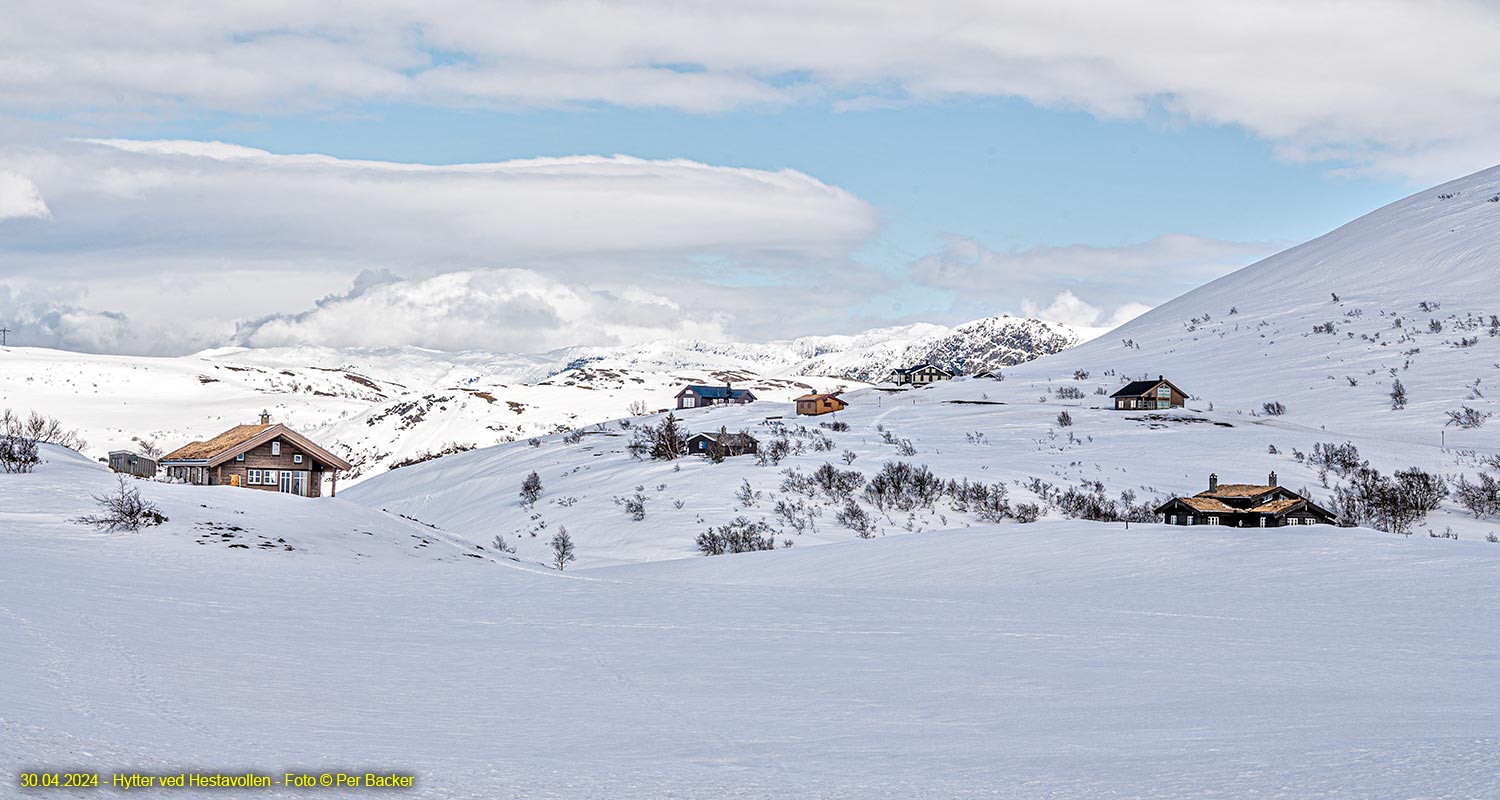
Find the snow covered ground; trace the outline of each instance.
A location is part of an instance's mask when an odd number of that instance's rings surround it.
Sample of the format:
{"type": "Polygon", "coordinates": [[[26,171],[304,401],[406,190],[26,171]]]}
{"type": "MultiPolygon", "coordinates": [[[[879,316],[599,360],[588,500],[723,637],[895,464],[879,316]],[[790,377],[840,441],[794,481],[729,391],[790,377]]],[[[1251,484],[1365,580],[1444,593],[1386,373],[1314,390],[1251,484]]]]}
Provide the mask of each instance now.
{"type": "MultiPolygon", "coordinates": [[[[1468,407],[1480,415],[1500,413],[1500,299],[1493,290],[1500,215],[1500,167],[1423,192],[1173,300],[1103,337],[1004,371],[1005,380],[957,380],[902,393],[863,388],[845,395],[851,407],[835,416],[848,431],[828,430],[829,417],[795,417],[786,402],[692,411],[680,418],[693,432],[747,431],[767,442],[785,428],[802,449],[774,466],[736,457],[725,462],[636,463],[623,450],[631,432],[611,423],[572,446],[558,437],[482,450],[395,471],[356,487],[348,498],[402,513],[485,542],[498,534],[513,538],[522,556],[541,559],[547,530],[564,524],[578,542],[581,562],[594,565],[690,556],[696,534],[742,515],[767,522],[796,545],[851,540],[857,534],[834,520],[842,502],[787,492],[785,469],[808,473],[826,463],[871,477],[890,460],[926,465],[940,478],[1002,484],[1013,504],[1038,501],[1033,478],[1063,488],[1098,481],[1112,498],[1129,491],[1142,503],[1205,490],[1210,472],[1227,482],[1260,483],[1277,471],[1281,483],[1327,506],[1333,489],[1348,477],[1307,461],[1317,444],[1351,445],[1383,475],[1416,466],[1452,481],[1497,471],[1484,460],[1500,456],[1500,417],[1474,429],[1449,425],[1448,413],[1468,407]],[[1193,397],[1185,411],[1115,412],[1108,395],[1128,380],[1165,375],[1193,397]],[[547,493],[534,509],[520,506],[516,493],[524,474],[537,471],[547,493]],[[648,499],[646,520],[630,522],[615,501],[639,493],[648,499]],[[1410,396],[1406,408],[1392,409],[1391,390],[1398,379],[1410,396]],[[736,494],[746,482],[760,496],[747,505],[736,494]],[[800,510],[778,512],[777,501],[803,504],[800,510]],[[1268,402],[1285,406],[1280,416],[1266,413],[1268,402]]],[[[890,534],[979,524],[978,518],[945,500],[915,513],[878,513],[879,534],[890,534]]],[[[1500,532],[1496,519],[1478,519],[1450,498],[1414,532],[1477,538],[1500,532]]]]}
{"type": "MultiPolygon", "coordinates": [[[[172,772],[190,768],[268,773],[346,769],[415,772],[417,798],[993,797],[1004,798],[1485,798],[1500,795],[1500,640],[1493,632],[1500,545],[1329,528],[1252,531],[1060,522],[983,527],[777,551],[559,573],[506,560],[340,499],[301,500],[226,489],[140,484],[172,520],[140,534],[99,534],[66,522],[113,479],[92,463],[53,450],[37,474],[0,476],[0,769],[7,777],[1,796],[23,796],[10,780],[24,767],[172,772]],[[295,550],[202,544],[205,523],[227,523],[294,544],[295,550]]],[[[305,797],[309,790],[276,788],[214,796],[305,797]]]]}
{"type": "Polygon", "coordinates": [[[531,356],[477,351],[448,353],[415,348],[223,348],[178,358],[95,355],[22,347],[0,348],[0,408],[43,411],[80,430],[95,457],[116,449],[140,450],[142,439],[168,450],[254,420],[261,410],[339,451],[357,468],[341,479],[347,485],[433,453],[525,439],[621,417],[636,402],[652,410],[673,406],[676,393],[686,384],[733,382],[765,399],[784,401],[811,390],[834,391],[882,378],[891,367],[928,359],[970,371],[1016,363],[1075,344],[1080,334],[1065,326],[1023,318],[995,317],[951,328],[924,324],[872,330],[857,335],[809,337],[769,343],[662,341],[631,347],[576,347],[531,356]]]}

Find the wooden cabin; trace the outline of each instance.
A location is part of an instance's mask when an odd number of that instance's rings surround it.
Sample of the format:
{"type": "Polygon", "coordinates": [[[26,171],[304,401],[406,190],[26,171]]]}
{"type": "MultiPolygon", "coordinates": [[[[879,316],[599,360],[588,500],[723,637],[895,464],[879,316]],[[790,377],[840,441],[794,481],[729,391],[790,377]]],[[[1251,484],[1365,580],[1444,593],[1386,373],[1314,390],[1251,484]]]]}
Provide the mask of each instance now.
{"type": "Polygon", "coordinates": [[[109,452],[107,462],[109,469],[117,473],[144,478],[154,478],[158,470],[158,464],[156,460],[137,454],[131,451],[119,450],[109,452]]]}
{"type": "Polygon", "coordinates": [[[691,436],[686,440],[688,453],[692,455],[711,456],[717,448],[723,458],[742,455],[752,455],[758,453],[758,440],[747,433],[739,432],[737,433],[720,433],[716,434],[700,433],[691,436]]]}
{"type": "Polygon", "coordinates": [[[923,363],[910,367],[893,369],[888,378],[889,382],[900,385],[927,385],[939,381],[953,379],[953,373],[929,363],[923,363]]]}
{"type": "Polygon", "coordinates": [[[190,443],[166,455],[160,462],[168,477],[195,485],[226,485],[312,497],[320,496],[325,475],[330,479],[331,495],[336,493],[337,472],[352,468],[349,463],[298,433],[281,424],[271,424],[269,414],[263,412],[258,424],[237,426],[207,441],[190,443]]]}
{"type": "Polygon", "coordinates": [[[676,395],[677,410],[718,405],[739,405],[753,402],[758,398],[748,389],[734,389],[731,384],[726,382],[723,386],[695,385],[688,385],[676,395]]]}
{"type": "Polygon", "coordinates": [[[1185,400],[1191,397],[1160,375],[1156,380],[1131,381],[1112,395],[1115,410],[1162,410],[1185,407],[1185,400]]]}
{"type": "Polygon", "coordinates": [[[1276,473],[1271,471],[1267,484],[1219,484],[1217,474],[1209,475],[1209,490],[1190,497],[1174,498],[1155,510],[1167,525],[1216,525],[1234,527],[1279,527],[1293,525],[1338,524],[1336,515],[1294,492],[1279,486],[1276,473]]]}
{"type": "Polygon", "coordinates": [[[848,404],[836,395],[824,393],[803,395],[795,399],[796,415],[819,415],[836,412],[845,409],[848,404]]]}

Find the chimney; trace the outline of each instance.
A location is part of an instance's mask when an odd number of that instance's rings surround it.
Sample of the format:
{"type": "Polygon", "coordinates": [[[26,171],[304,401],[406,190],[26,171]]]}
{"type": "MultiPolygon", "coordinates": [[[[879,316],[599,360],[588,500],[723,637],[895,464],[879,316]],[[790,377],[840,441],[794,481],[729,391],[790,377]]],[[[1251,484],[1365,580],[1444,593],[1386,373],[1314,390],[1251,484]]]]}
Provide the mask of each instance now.
{"type": "Polygon", "coordinates": [[[1158,377],[1158,381],[1164,381],[1164,375],[1159,375],[1158,377]]]}
{"type": "Polygon", "coordinates": [[[270,416],[268,411],[263,410],[260,415],[259,421],[261,425],[270,425],[270,416]]]}
{"type": "Polygon", "coordinates": [[[1211,473],[1209,477],[1209,491],[1216,491],[1218,487],[1218,477],[1216,473],[1211,473]]]}
{"type": "Polygon", "coordinates": [[[1268,479],[1268,485],[1273,487],[1278,486],[1278,478],[1277,474],[1274,470],[1270,472],[1268,479]]]}

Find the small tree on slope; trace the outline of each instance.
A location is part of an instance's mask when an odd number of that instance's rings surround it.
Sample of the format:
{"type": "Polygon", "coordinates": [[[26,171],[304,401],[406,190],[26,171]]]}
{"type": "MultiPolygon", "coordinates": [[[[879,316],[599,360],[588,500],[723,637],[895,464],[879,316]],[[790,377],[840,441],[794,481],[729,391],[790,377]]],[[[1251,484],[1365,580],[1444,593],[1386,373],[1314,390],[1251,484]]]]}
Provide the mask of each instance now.
{"type": "Polygon", "coordinates": [[[520,496],[524,505],[534,505],[537,500],[541,497],[543,491],[541,482],[538,473],[534,471],[526,476],[521,487],[520,496]]]}
{"type": "Polygon", "coordinates": [[[549,543],[553,552],[553,563],[560,571],[565,569],[568,563],[576,560],[575,547],[573,542],[565,527],[560,527],[549,543]]]}

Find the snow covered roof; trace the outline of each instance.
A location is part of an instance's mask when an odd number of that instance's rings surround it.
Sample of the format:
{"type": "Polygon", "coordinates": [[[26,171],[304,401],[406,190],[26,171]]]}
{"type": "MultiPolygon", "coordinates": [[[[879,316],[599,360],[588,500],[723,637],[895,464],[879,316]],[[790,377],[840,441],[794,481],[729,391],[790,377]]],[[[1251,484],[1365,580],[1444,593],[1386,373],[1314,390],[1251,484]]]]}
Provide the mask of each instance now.
{"type": "Polygon", "coordinates": [[[898,367],[892,370],[894,373],[905,374],[911,374],[924,369],[932,369],[951,376],[953,373],[947,370],[927,362],[924,362],[913,366],[904,368],[898,367]]]}

